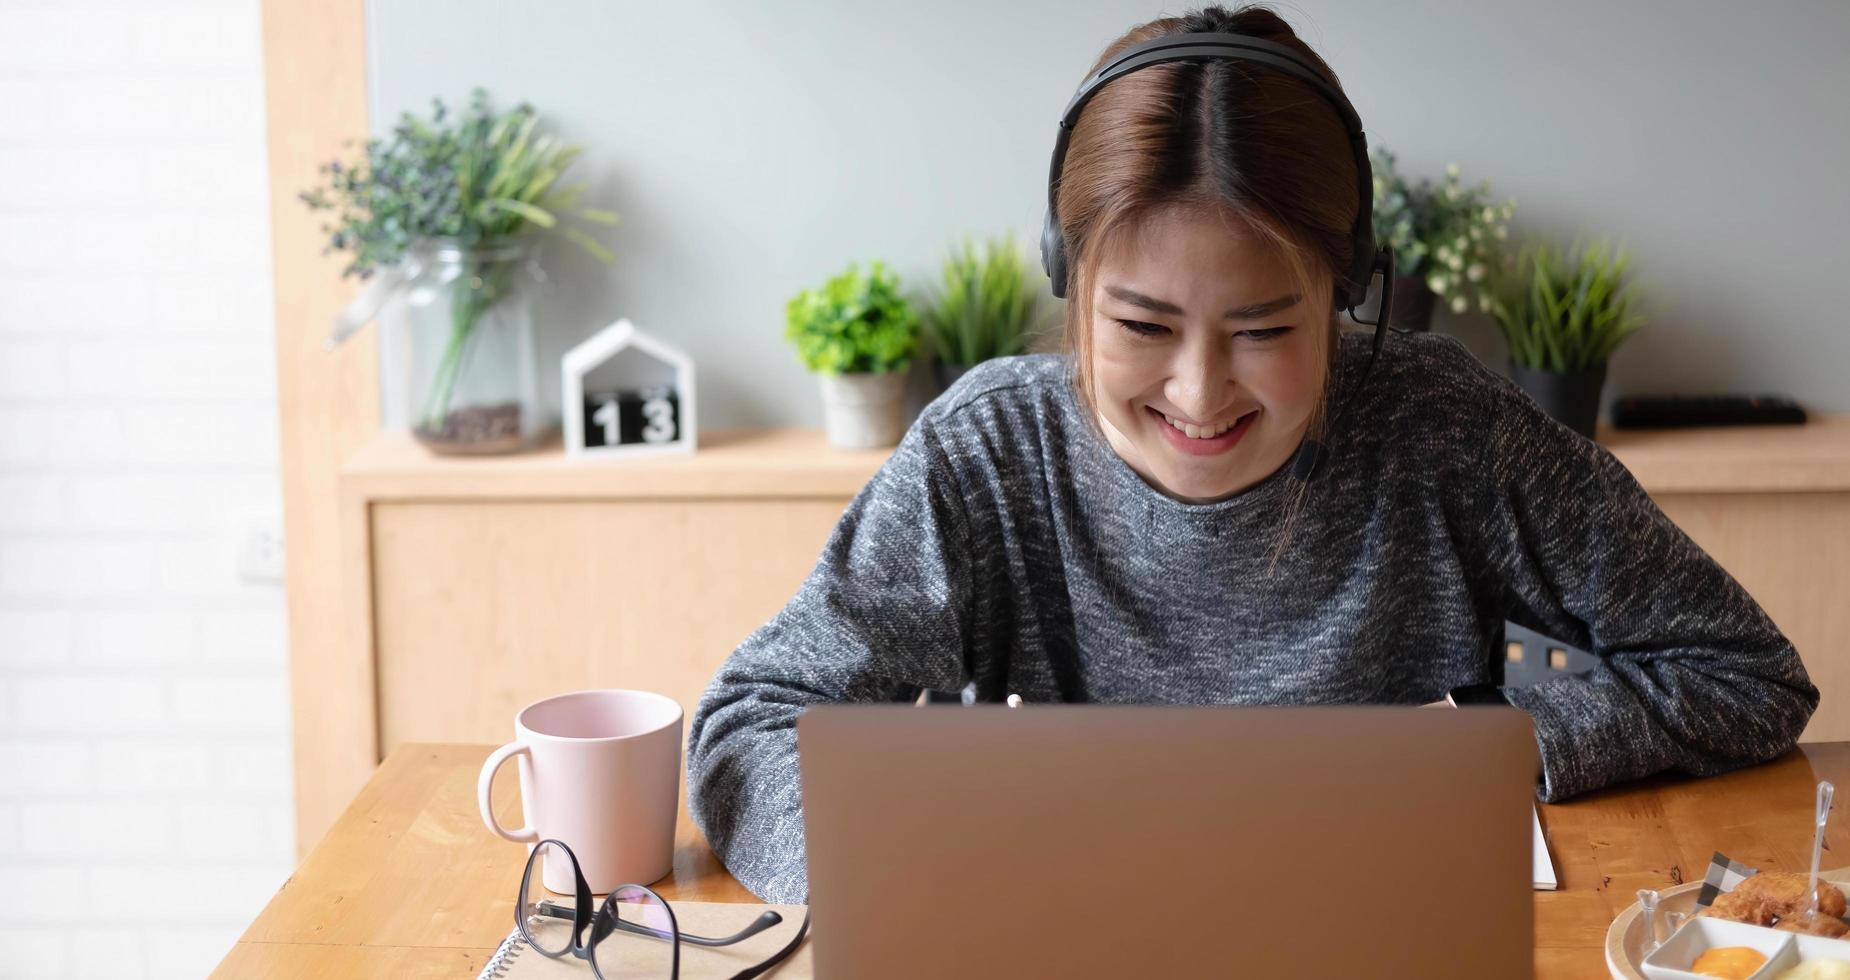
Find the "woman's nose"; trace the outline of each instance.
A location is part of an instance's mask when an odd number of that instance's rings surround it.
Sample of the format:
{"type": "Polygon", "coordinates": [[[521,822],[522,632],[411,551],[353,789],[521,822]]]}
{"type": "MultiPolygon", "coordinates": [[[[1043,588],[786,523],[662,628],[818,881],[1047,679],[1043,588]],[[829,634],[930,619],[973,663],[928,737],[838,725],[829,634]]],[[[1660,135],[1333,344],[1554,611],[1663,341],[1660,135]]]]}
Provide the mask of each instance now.
{"type": "Polygon", "coordinates": [[[1185,346],[1172,367],[1169,398],[1178,409],[1201,421],[1214,421],[1216,415],[1233,403],[1235,391],[1231,351],[1213,342],[1185,346]]]}

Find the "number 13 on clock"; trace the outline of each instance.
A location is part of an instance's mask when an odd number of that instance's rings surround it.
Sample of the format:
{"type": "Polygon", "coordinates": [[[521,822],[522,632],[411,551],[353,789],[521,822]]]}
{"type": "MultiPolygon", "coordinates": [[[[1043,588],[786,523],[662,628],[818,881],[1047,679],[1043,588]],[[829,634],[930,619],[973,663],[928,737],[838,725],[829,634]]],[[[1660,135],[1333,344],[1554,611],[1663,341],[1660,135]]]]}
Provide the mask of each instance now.
{"type": "Polygon", "coordinates": [[[586,447],[629,445],[659,445],[675,441],[680,433],[679,397],[671,387],[642,388],[586,393],[584,409],[586,416],[584,435],[586,447]]]}

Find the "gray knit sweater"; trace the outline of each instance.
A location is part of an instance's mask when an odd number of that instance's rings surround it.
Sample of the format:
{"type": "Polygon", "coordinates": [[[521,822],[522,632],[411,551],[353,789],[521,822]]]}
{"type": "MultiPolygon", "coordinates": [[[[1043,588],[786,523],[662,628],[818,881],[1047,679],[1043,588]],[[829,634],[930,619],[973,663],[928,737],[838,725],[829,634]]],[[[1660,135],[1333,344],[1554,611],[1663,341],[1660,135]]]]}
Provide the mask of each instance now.
{"type": "MultiPolygon", "coordinates": [[[[1218,704],[1428,703],[1457,686],[1487,683],[1505,618],[1590,651],[1600,659],[1593,672],[1502,692],[1533,719],[1543,765],[1537,795],[1547,802],[1666,769],[1707,775],[1768,759],[1792,747],[1819,698],[1791,644],[1736,582],[1662,514],[1625,468],[1604,449],[1556,423],[1450,337],[1419,334],[1392,337],[1374,372],[1326,440],[1331,457],[1304,494],[1285,549],[1270,566],[1283,511],[1297,484],[1286,468],[1233,498],[1203,506],[1178,503],[1145,484],[1086,423],[1063,357],[1037,354],[983,363],[925,409],[892,456],[850,504],[794,599],[730,655],[707,688],[691,725],[687,780],[693,817],[735,878],[767,902],[806,902],[807,886],[795,725],[805,705],[835,701],[910,701],[922,690],[957,691],[973,680],[980,700],[1218,704]]],[[[1339,399],[1354,390],[1369,338],[1351,333],[1343,340],[1332,390],[1339,399]]]]}

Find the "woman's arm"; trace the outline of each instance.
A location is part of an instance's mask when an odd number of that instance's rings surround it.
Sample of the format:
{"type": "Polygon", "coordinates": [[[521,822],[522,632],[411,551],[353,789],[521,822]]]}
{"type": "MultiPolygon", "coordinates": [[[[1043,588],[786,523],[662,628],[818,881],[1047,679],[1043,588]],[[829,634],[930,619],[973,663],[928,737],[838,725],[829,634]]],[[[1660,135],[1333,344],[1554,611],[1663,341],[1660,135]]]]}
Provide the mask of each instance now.
{"type": "Polygon", "coordinates": [[[1491,431],[1492,496],[1487,505],[1492,557],[1511,593],[1509,619],[1593,652],[1600,661],[1589,674],[1556,678],[1530,688],[1505,688],[1505,696],[1534,719],[1544,768],[1539,794],[1547,802],[1668,769],[1706,776],[1773,758],[1792,747],[1820,699],[1792,645],[1737,582],[1660,511],[1624,465],[1603,448],[1554,422],[1504,383],[1508,395],[1491,431]]]}
{"type": "Polygon", "coordinates": [[[764,901],[807,902],[807,881],[796,740],[796,719],[808,704],[849,701],[911,701],[924,689],[955,690],[962,686],[971,591],[967,524],[956,478],[927,418],[912,426],[894,454],[847,507],[815,566],[793,599],[770,621],[750,635],[719,669],[703,696],[692,723],[688,760],[689,807],[693,818],[733,876],[764,901]]]}

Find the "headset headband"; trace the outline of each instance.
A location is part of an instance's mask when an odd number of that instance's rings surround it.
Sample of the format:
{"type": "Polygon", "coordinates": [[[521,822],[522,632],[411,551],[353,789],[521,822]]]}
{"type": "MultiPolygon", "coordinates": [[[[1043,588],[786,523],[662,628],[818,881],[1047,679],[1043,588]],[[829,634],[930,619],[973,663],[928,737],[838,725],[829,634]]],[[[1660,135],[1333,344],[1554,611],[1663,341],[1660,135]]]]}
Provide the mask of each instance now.
{"type": "Polygon", "coordinates": [[[1336,308],[1352,310],[1365,300],[1372,274],[1378,264],[1372,224],[1372,172],[1360,119],[1346,98],[1296,52],[1280,44],[1251,36],[1223,33],[1170,34],[1130,47],[1086,79],[1071,99],[1060,120],[1050,168],[1047,216],[1042,238],[1043,267],[1053,281],[1054,295],[1065,296],[1067,258],[1057,216],[1057,196],[1071,133],[1081,110],[1104,85],[1119,77],[1152,65],[1184,61],[1232,60],[1252,62],[1282,71],[1304,82],[1328,102],[1343,121],[1356,162],[1359,206],[1351,231],[1352,261],[1344,281],[1336,289],[1336,308]]]}

